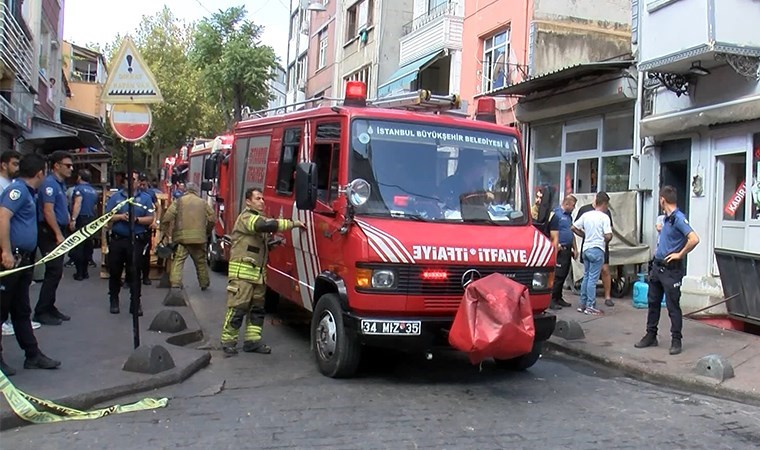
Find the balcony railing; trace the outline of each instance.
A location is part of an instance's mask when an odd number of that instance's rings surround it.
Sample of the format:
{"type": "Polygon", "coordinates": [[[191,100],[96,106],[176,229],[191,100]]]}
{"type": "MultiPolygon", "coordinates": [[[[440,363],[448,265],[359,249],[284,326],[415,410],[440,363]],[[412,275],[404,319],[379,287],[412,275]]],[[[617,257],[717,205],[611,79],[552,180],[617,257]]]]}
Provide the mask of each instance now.
{"type": "Polygon", "coordinates": [[[0,0],[0,57],[5,65],[13,71],[19,81],[29,88],[32,88],[33,72],[33,49],[31,40],[29,39],[21,26],[12,13],[4,0],[0,0]]]}
{"type": "Polygon", "coordinates": [[[450,0],[449,2],[439,5],[414,19],[406,24],[402,28],[402,37],[407,35],[429,23],[441,16],[455,13],[457,5],[456,1],[450,0]]]}

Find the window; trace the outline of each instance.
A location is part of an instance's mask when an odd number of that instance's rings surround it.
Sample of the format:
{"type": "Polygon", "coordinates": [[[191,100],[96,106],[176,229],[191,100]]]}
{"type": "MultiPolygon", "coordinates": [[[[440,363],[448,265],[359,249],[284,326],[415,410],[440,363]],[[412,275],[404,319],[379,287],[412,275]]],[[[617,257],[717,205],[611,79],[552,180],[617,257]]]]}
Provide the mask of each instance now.
{"type": "Polygon", "coordinates": [[[326,66],[326,62],[328,46],[328,29],[326,28],[319,32],[319,44],[318,65],[318,69],[322,69],[326,66]]]}
{"type": "Polygon", "coordinates": [[[372,18],[373,0],[360,0],[348,9],[346,13],[346,20],[347,24],[346,33],[346,42],[348,42],[355,38],[361,31],[368,29],[372,22],[372,18]]]}
{"type": "Polygon", "coordinates": [[[551,125],[537,127],[532,129],[533,142],[532,142],[534,158],[540,158],[557,157],[561,156],[562,142],[562,124],[553,124],[551,125]]]}
{"type": "Polygon", "coordinates": [[[509,55],[510,30],[508,29],[484,40],[483,45],[484,52],[483,57],[482,80],[483,78],[483,92],[487,92],[507,86],[507,62],[509,55]]]}
{"type": "Polygon", "coordinates": [[[295,181],[295,171],[298,159],[298,152],[300,145],[302,132],[301,128],[291,128],[284,131],[283,144],[280,156],[278,168],[277,188],[276,191],[281,194],[292,195],[295,181]]]}
{"type": "Polygon", "coordinates": [[[339,122],[321,124],[317,126],[316,140],[317,142],[314,149],[314,161],[317,166],[318,186],[318,199],[324,203],[328,204],[337,198],[339,187],[338,181],[340,138],[341,129],[339,122]]]}
{"type": "Polygon", "coordinates": [[[752,158],[752,166],[751,170],[753,183],[750,190],[753,201],[751,209],[751,218],[755,220],[760,220],[760,132],[753,135],[752,158]]]}
{"type": "Polygon", "coordinates": [[[634,119],[630,113],[625,115],[607,116],[604,118],[603,129],[603,151],[628,150],[633,148],[634,119]]]}
{"type": "Polygon", "coordinates": [[[629,184],[630,155],[619,155],[621,156],[603,157],[602,169],[601,190],[608,192],[620,192],[628,190],[629,184]]]}
{"type": "Polygon", "coordinates": [[[343,88],[345,96],[345,90],[346,82],[351,81],[360,81],[366,84],[369,92],[371,77],[371,71],[370,73],[371,66],[366,66],[345,77],[344,78],[343,88]]]}
{"type": "Polygon", "coordinates": [[[630,160],[633,150],[633,123],[632,114],[626,112],[579,119],[569,123],[554,123],[531,128],[531,148],[534,161],[533,169],[535,182],[533,188],[549,185],[555,187],[555,200],[571,193],[592,193],[601,190],[608,192],[627,192],[629,184],[630,160]]]}
{"type": "Polygon", "coordinates": [[[306,80],[306,76],[305,72],[306,68],[306,54],[298,59],[294,66],[291,66],[290,79],[290,89],[299,89],[303,86],[300,85],[306,80]]]}
{"type": "Polygon", "coordinates": [[[74,72],[73,77],[78,80],[86,82],[93,82],[93,83],[97,81],[97,62],[92,61],[83,59],[77,59],[74,64],[74,72]]]}
{"type": "Polygon", "coordinates": [[[590,150],[597,150],[598,129],[589,129],[591,130],[585,130],[566,133],[566,151],[570,152],[590,150]]]}
{"type": "Polygon", "coordinates": [[[396,122],[371,119],[354,119],[351,130],[348,179],[362,178],[371,185],[368,203],[356,209],[357,214],[440,222],[462,222],[505,225],[524,224],[527,219],[527,208],[524,203],[522,161],[516,136],[458,126],[452,128],[439,125],[432,119],[428,122],[396,122]],[[491,193],[492,201],[486,204],[487,193],[491,193]]]}
{"type": "Polygon", "coordinates": [[[445,7],[443,6],[448,4],[450,0],[428,0],[428,13],[432,13],[440,11],[438,10],[443,8],[445,7]]]}

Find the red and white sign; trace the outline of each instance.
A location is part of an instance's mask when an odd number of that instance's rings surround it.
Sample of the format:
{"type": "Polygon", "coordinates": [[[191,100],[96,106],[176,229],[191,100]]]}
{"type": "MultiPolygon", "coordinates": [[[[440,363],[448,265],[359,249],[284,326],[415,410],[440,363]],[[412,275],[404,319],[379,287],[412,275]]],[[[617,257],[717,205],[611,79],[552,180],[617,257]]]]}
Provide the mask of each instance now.
{"type": "Polygon", "coordinates": [[[736,213],[739,208],[743,203],[746,196],[746,183],[743,181],[729,201],[726,204],[724,208],[724,213],[730,217],[734,217],[736,213]]]}
{"type": "Polygon", "coordinates": [[[124,140],[134,142],[142,139],[147,135],[150,130],[152,122],[152,115],[149,106],[145,104],[117,104],[112,107],[110,115],[110,123],[115,133],[124,140]]]}

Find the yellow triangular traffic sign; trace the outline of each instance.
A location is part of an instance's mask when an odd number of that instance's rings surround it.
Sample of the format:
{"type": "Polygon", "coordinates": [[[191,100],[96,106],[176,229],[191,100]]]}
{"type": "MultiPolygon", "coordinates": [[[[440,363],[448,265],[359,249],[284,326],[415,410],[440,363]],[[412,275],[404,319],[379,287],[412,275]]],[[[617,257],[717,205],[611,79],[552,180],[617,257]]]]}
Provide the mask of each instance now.
{"type": "Polygon", "coordinates": [[[164,101],[155,79],[149,68],[144,62],[130,37],[124,37],[116,57],[113,61],[107,81],[104,87],[101,99],[104,103],[119,104],[137,104],[158,103],[164,101]]]}

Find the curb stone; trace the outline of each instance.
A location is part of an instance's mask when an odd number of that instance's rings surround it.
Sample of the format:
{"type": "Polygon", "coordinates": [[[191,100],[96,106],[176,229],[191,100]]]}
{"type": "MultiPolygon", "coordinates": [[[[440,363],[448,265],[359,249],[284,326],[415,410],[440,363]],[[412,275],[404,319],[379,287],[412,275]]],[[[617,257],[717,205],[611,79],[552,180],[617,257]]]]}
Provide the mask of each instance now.
{"type": "Polygon", "coordinates": [[[591,361],[620,371],[633,378],[646,382],[695,393],[755,406],[760,406],[760,392],[749,392],[728,387],[717,383],[699,379],[696,374],[692,377],[644,370],[636,364],[623,360],[614,360],[596,353],[550,339],[545,342],[545,349],[552,352],[560,353],[591,361]]]}
{"type": "MultiPolygon", "coordinates": [[[[176,368],[150,377],[144,380],[128,384],[51,400],[56,403],[80,410],[85,410],[99,404],[130,395],[157,389],[169,385],[181,383],[210,363],[211,355],[208,351],[196,356],[192,362],[181,368],[176,368]]],[[[3,398],[2,403],[3,407],[0,413],[0,431],[33,424],[15,415],[3,398]]]]}

